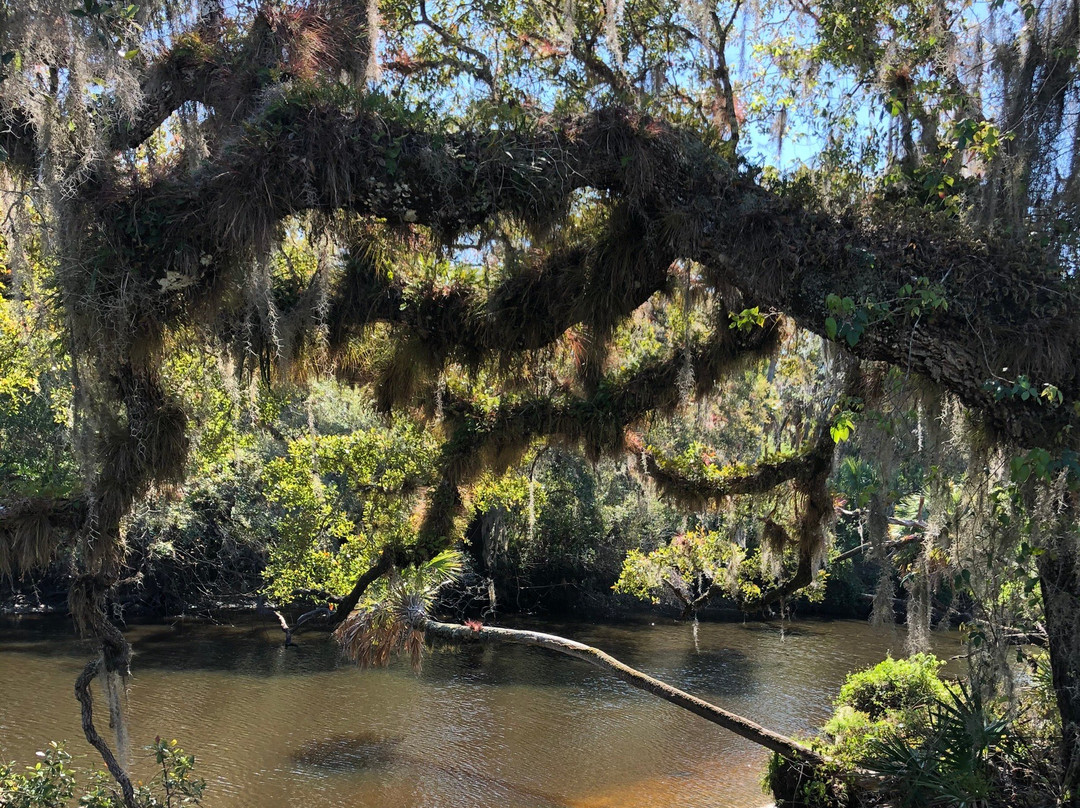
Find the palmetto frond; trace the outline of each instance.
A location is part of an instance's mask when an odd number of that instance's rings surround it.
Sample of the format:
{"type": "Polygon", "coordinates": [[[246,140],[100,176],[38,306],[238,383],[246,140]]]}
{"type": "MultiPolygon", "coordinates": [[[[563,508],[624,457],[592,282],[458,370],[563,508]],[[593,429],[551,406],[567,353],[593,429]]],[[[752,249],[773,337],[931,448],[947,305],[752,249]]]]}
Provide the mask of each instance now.
{"type": "Polygon", "coordinates": [[[447,549],[417,567],[410,569],[407,574],[403,573],[401,577],[402,581],[408,580],[414,589],[433,595],[445,586],[459,578],[464,566],[464,561],[461,553],[453,549],[447,549]]]}
{"type": "Polygon", "coordinates": [[[334,634],[345,657],[361,667],[383,667],[397,656],[406,655],[417,672],[421,667],[424,644],[423,632],[413,627],[418,623],[417,618],[425,614],[434,598],[441,589],[459,576],[463,567],[463,557],[455,550],[446,550],[425,563],[393,575],[383,599],[350,615],[338,628],[334,634]]]}

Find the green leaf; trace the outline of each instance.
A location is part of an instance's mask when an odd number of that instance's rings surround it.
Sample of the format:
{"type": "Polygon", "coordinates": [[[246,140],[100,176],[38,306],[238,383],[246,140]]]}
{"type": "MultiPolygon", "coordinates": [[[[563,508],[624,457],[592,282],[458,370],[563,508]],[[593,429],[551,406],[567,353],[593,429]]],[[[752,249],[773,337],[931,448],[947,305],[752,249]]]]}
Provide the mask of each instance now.
{"type": "Polygon", "coordinates": [[[826,331],[828,338],[832,340],[836,338],[838,327],[836,319],[832,317],[826,318],[825,325],[826,331]]]}
{"type": "Polygon", "coordinates": [[[850,436],[854,428],[854,424],[850,412],[845,411],[839,415],[830,428],[830,434],[834,443],[840,443],[846,441],[850,436]]]}

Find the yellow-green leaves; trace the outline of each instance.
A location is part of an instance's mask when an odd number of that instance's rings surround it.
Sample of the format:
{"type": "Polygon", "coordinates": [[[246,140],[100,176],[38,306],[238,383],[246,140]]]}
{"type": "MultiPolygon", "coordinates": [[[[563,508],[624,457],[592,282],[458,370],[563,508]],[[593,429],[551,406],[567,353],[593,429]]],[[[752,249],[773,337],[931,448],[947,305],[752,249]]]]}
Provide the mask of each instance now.
{"type": "Polygon", "coordinates": [[[834,420],[830,427],[830,433],[832,440],[836,443],[840,443],[848,440],[854,430],[855,426],[853,418],[853,412],[846,410],[839,413],[834,420]]]}
{"type": "Polygon", "coordinates": [[[435,441],[418,426],[401,419],[389,428],[360,429],[345,435],[304,436],[291,442],[286,455],[267,462],[262,478],[265,497],[275,515],[275,534],[269,542],[269,560],[265,574],[270,594],[284,602],[290,599],[295,588],[319,588],[337,592],[348,591],[357,576],[373,564],[384,546],[406,544],[413,536],[412,512],[417,488],[429,482],[434,466],[435,441]]]}

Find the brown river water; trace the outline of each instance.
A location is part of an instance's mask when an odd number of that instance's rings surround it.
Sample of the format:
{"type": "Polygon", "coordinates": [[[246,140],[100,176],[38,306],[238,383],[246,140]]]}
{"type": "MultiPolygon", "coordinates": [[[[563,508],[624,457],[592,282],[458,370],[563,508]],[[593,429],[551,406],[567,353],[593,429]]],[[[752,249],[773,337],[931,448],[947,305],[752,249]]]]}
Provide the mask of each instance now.
{"type": "MultiPolygon", "coordinates": [[[[150,777],[153,768],[141,748],[157,735],[175,739],[197,758],[197,773],[209,783],[203,803],[208,808],[555,808],[757,808],[770,801],[758,786],[767,752],[699,718],[622,683],[580,661],[537,649],[474,647],[432,653],[418,676],[402,663],[385,670],[359,671],[340,661],[331,639],[303,634],[300,647],[285,649],[277,625],[244,615],[230,626],[195,622],[130,627],[135,654],[127,706],[135,777],[150,777]]],[[[620,623],[543,623],[527,624],[598,646],[631,665],[784,734],[807,735],[824,721],[846,673],[905,651],[903,631],[873,628],[863,622],[704,623],[694,626],[657,619],[620,623]]],[[[94,648],[75,639],[66,621],[31,617],[0,620],[0,759],[27,765],[50,739],[62,740],[87,765],[98,762],[81,736],[72,683],[94,648]]],[[[935,635],[935,651],[944,657],[961,652],[956,633],[935,635]]]]}

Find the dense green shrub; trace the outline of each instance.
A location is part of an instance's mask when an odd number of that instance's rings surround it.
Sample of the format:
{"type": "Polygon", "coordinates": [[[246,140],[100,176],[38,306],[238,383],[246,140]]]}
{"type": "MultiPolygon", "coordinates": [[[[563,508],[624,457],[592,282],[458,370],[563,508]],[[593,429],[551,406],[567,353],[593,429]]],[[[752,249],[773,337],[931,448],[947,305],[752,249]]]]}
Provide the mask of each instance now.
{"type": "Polygon", "coordinates": [[[899,726],[870,738],[866,743],[863,765],[885,776],[897,803],[902,808],[922,808],[926,806],[953,806],[957,808],[982,808],[995,790],[991,756],[1004,742],[1010,730],[1010,722],[1005,717],[991,714],[977,691],[958,686],[928,705],[924,718],[912,731],[899,726]]]}
{"type": "Polygon", "coordinates": [[[1011,702],[988,701],[979,690],[961,683],[945,683],[937,676],[943,662],[930,655],[921,654],[905,659],[888,659],[873,667],[850,675],[842,688],[833,714],[812,746],[831,762],[815,767],[774,757],[763,782],[781,808],[850,808],[867,805],[887,805],[902,808],[1023,808],[1057,804],[1054,770],[1060,731],[1039,707],[1051,692],[1049,680],[1036,674],[1028,687],[1017,690],[1011,702]],[[870,792],[856,788],[857,770],[875,772],[877,787],[870,792]]]}
{"type": "Polygon", "coordinates": [[[70,767],[71,755],[64,750],[63,745],[54,742],[44,751],[38,753],[39,760],[33,767],[26,767],[24,772],[15,771],[14,764],[6,765],[0,763],[0,804],[6,808],[63,808],[74,795],[76,782],[70,767]]]}
{"type": "Polygon", "coordinates": [[[928,654],[917,654],[905,659],[894,659],[890,656],[877,665],[850,675],[841,689],[837,703],[838,708],[846,706],[866,714],[872,719],[878,719],[888,711],[908,710],[930,704],[935,699],[944,695],[945,689],[937,674],[943,662],[928,654]]]}

